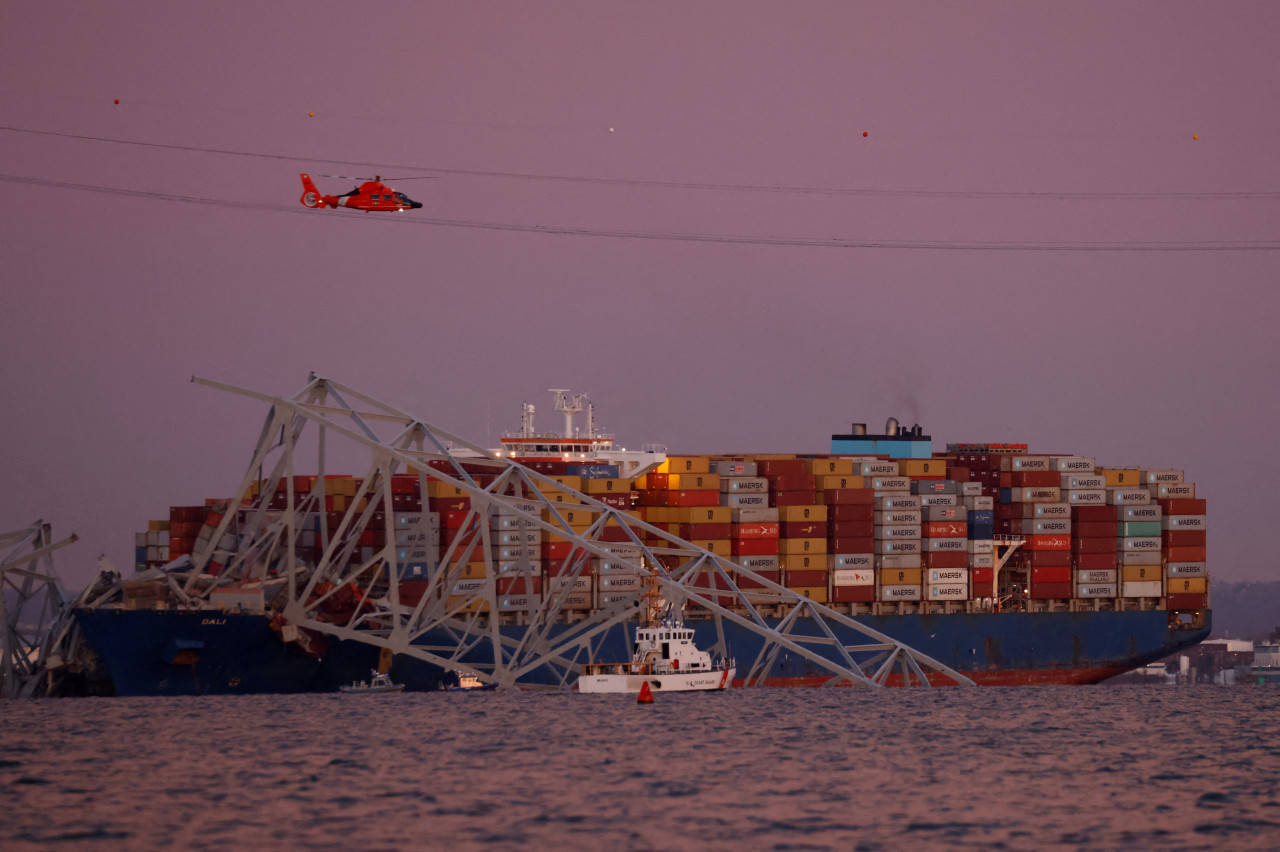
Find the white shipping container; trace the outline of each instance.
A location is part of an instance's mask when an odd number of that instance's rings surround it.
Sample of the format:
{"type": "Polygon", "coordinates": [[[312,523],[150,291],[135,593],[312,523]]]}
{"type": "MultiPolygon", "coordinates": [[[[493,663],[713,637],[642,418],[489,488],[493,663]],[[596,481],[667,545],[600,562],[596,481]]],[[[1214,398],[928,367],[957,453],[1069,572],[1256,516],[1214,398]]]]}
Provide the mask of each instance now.
{"type": "Polygon", "coordinates": [[[768,508],[769,499],[767,493],[745,493],[722,493],[720,504],[736,509],[761,509],[768,508]]]}
{"type": "Polygon", "coordinates": [[[607,574],[598,576],[598,588],[602,591],[626,591],[639,590],[645,587],[647,578],[636,574],[607,574]]]}
{"type": "MultiPolygon", "coordinates": [[[[494,548],[496,558],[500,561],[508,561],[524,559],[533,560],[538,560],[541,554],[539,547],[529,546],[504,546],[494,548]]],[[[479,547],[473,552],[478,554],[483,552],[479,547]]]]}
{"type": "Polygon", "coordinates": [[[1060,482],[1061,489],[1102,489],[1106,487],[1106,481],[1104,476],[1093,474],[1062,474],[1060,482]]]}
{"type": "Polygon", "coordinates": [[[1092,472],[1095,468],[1095,459],[1075,456],[1068,456],[1064,457],[1051,457],[1051,468],[1057,472],[1066,473],[1083,473],[1092,472]]]}
{"type": "MultiPolygon", "coordinates": [[[[963,498],[965,507],[971,511],[990,511],[994,509],[994,498],[988,495],[967,495],[963,498]]],[[[970,483],[973,484],[980,485],[980,483],[970,483]]]]}
{"type": "Polygon", "coordinates": [[[428,548],[424,546],[411,546],[407,547],[396,548],[396,560],[401,565],[414,562],[430,562],[435,560],[438,554],[435,548],[428,548]]]}
{"type": "Polygon", "coordinates": [[[880,511],[874,513],[874,522],[876,526],[905,525],[919,525],[922,521],[922,509],[917,509],[904,510],[880,511]]]}
{"type": "Polygon", "coordinates": [[[1167,530],[1178,530],[1182,529],[1197,530],[1202,530],[1207,529],[1207,515],[1173,515],[1162,518],[1162,529],[1167,530]]]}
{"type": "Polygon", "coordinates": [[[543,597],[539,594],[516,594],[499,597],[499,611],[534,611],[540,607],[543,597]]]}
{"type": "Polygon", "coordinates": [[[921,568],[922,560],[920,554],[901,554],[895,555],[875,556],[874,568],[878,570],[901,570],[921,568]]]}
{"type": "Polygon", "coordinates": [[[1158,553],[1161,549],[1162,541],[1160,537],[1125,537],[1118,540],[1121,552],[1133,552],[1154,551],[1158,553]]]}
{"type": "Polygon", "coordinates": [[[511,530],[530,529],[535,527],[534,521],[527,521],[523,518],[512,516],[494,516],[490,522],[490,529],[493,531],[502,531],[511,530]]]}
{"type": "Polygon", "coordinates": [[[591,593],[594,587],[592,575],[569,576],[565,575],[547,577],[546,581],[549,591],[555,592],[565,590],[591,593]]]}
{"type": "Polygon", "coordinates": [[[952,504],[943,505],[937,504],[927,504],[922,510],[923,515],[922,520],[927,522],[940,521],[962,521],[968,519],[968,510],[963,506],[952,504]]]}
{"type": "Polygon", "coordinates": [[[1033,530],[1033,534],[1039,535],[1046,534],[1061,534],[1065,535],[1070,534],[1072,526],[1072,521],[1068,518],[1035,519],[1032,524],[1033,530]]]}
{"type": "Polygon", "coordinates": [[[541,560],[514,560],[512,561],[501,561],[497,563],[498,567],[498,574],[501,576],[524,576],[526,572],[533,575],[537,575],[541,574],[543,566],[541,560]]]}
{"type": "Polygon", "coordinates": [[[757,477],[757,463],[753,461],[721,460],[710,460],[710,472],[721,476],[740,477],[757,477]]]}
{"type": "Polygon", "coordinates": [[[768,493],[768,480],[762,477],[733,476],[735,477],[723,477],[720,481],[720,491],[730,493],[741,493],[745,492],[768,493]]]}
{"type": "Polygon", "coordinates": [[[394,543],[398,546],[404,545],[433,546],[438,546],[440,541],[440,530],[436,528],[425,528],[421,527],[416,529],[406,529],[396,530],[394,534],[395,538],[394,543]]]}
{"type": "Polygon", "coordinates": [[[912,480],[908,477],[892,476],[876,476],[871,478],[869,485],[873,489],[877,491],[894,491],[909,492],[911,487],[912,480]]]}
{"type": "Polygon", "coordinates": [[[1051,470],[1050,456],[1033,456],[1027,455],[1025,456],[1013,456],[1010,461],[1009,469],[1013,471],[1047,471],[1051,470]]]}
{"type": "Polygon", "coordinates": [[[1162,507],[1157,504],[1131,504],[1117,506],[1117,515],[1119,520],[1123,522],[1135,522],[1158,521],[1162,519],[1162,507]]]}
{"type": "Polygon", "coordinates": [[[879,496],[875,500],[875,508],[880,511],[888,511],[904,509],[920,509],[922,504],[920,495],[902,494],[898,495],[879,496]]]}
{"type": "Polygon", "coordinates": [[[925,599],[932,600],[963,600],[968,599],[968,583],[957,584],[925,585],[925,599]]]}
{"type": "Polygon", "coordinates": [[[1133,598],[1152,598],[1162,596],[1163,592],[1162,587],[1163,583],[1159,580],[1152,581],[1133,581],[1121,583],[1121,596],[1133,598]]]}
{"type": "Polygon", "coordinates": [[[535,516],[539,515],[543,507],[541,503],[524,500],[505,498],[495,504],[495,514],[500,517],[513,516],[517,510],[522,511],[535,516]]]}
{"type": "Polygon", "coordinates": [[[1161,553],[1158,551],[1151,551],[1142,552],[1134,551],[1126,551],[1121,554],[1121,564],[1126,565],[1157,565],[1161,564],[1161,553]]]}
{"type": "Polygon", "coordinates": [[[1075,572],[1077,583],[1081,585],[1090,584],[1116,584],[1118,571],[1111,569],[1091,569],[1089,570],[1079,570],[1075,572]]]}
{"type": "Polygon", "coordinates": [[[907,524],[887,526],[874,526],[874,537],[880,540],[921,539],[921,526],[917,524],[907,524]]]}
{"type": "Polygon", "coordinates": [[[920,586],[896,586],[881,586],[879,590],[878,599],[883,602],[896,601],[918,601],[922,599],[922,591],[920,586]]]}
{"type": "Polygon", "coordinates": [[[882,555],[917,555],[921,553],[921,539],[888,539],[875,541],[875,553],[882,555]]]}
{"type": "Polygon", "coordinates": [[[606,591],[598,591],[596,595],[596,604],[597,608],[607,608],[616,604],[634,605],[636,601],[636,593],[632,592],[606,591]]]}
{"type": "Polygon", "coordinates": [[[1057,503],[1061,501],[1061,489],[1056,487],[1022,487],[1012,489],[1012,502],[1039,503],[1057,503]]]}
{"type": "Polygon", "coordinates": [[[1022,518],[1027,519],[1071,519],[1071,508],[1069,503],[1063,502],[1043,502],[1039,503],[1022,503],[1022,518]]]}
{"type": "Polygon", "coordinates": [[[523,530],[510,530],[493,532],[493,543],[501,546],[520,545],[539,545],[541,541],[541,531],[536,529],[527,529],[523,530]]]}
{"type": "Polygon", "coordinates": [[[486,586],[489,581],[483,578],[477,579],[463,579],[455,581],[449,596],[457,597],[462,596],[470,597],[483,593],[486,586]]]}
{"type": "Polygon", "coordinates": [[[861,553],[857,554],[828,554],[828,566],[830,570],[849,569],[871,569],[874,565],[874,555],[870,553],[861,553]]]}
{"type": "Polygon", "coordinates": [[[1117,587],[1115,583],[1098,584],[1092,583],[1078,584],[1076,588],[1076,598],[1113,598],[1117,596],[1117,587]]]}
{"type": "Polygon", "coordinates": [[[1166,469],[1154,469],[1150,470],[1145,470],[1140,472],[1141,482],[1152,485],[1157,485],[1164,484],[1168,485],[1179,484],[1184,481],[1184,471],[1180,470],[1166,469]]]}
{"type": "Polygon", "coordinates": [[[984,553],[971,553],[969,563],[972,568],[994,568],[994,553],[990,552],[984,553]]]}
{"type": "Polygon", "coordinates": [[[982,496],[982,483],[976,482],[963,482],[959,483],[959,492],[963,497],[982,496]]]}
{"type": "Polygon", "coordinates": [[[779,510],[775,507],[758,507],[756,508],[737,508],[732,512],[732,523],[779,522],[779,510]]]}
{"type": "Polygon", "coordinates": [[[734,558],[736,564],[747,570],[754,572],[762,572],[779,570],[779,557],[776,555],[756,555],[752,556],[743,555],[734,558]]]}
{"type": "Polygon", "coordinates": [[[969,569],[951,569],[931,568],[926,571],[925,580],[926,584],[932,585],[943,584],[956,584],[967,585],[969,581],[969,569]]]}
{"type": "Polygon", "coordinates": [[[593,608],[594,604],[594,596],[592,592],[575,591],[571,591],[562,595],[559,601],[562,609],[573,610],[588,610],[593,608]]]}
{"type": "Polygon", "coordinates": [[[1166,564],[1166,575],[1169,578],[1196,577],[1202,577],[1207,576],[1207,562],[1170,562],[1166,564]]]}
{"type": "Polygon", "coordinates": [[[961,500],[960,495],[953,493],[938,493],[934,494],[920,494],[922,506],[927,507],[955,507],[960,506],[961,500]]]}
{"type": "Polygon", "coordinates": [[[832,569],[831,578],[832,586],[858,586],[875,585],[874,571],[870,569],[844,569],[832,569]]]}
{"type": "Polygon", "coordinates": [[[1108,493],[1108,502],[1114,505],[1143,504],[1149,504],[1151,497],[1150,493],[1144,488],[1109,488],[1108,493]]]}
{"type": "Polygon", "coordinates": [[[1070,505],[1105,505],[1107,501],[1107,491],[1103,489],[1072,489],[1062,493],[1066,503],[1070,505]]]}
{"type": "Polygon", "coordinates": [[[930,538],[926,540],[927,544],[926,548],[928,552],[953,552],[966,553],[968,548],[968,540],[963,538],[930,538]]]}
{"type": "Polygon", "coordinates": [[[897,461],[884,460],[854,462],[855,475],[865,476],[897,476],[900,472],[900,467],[897,461]]]}
{"type": "Polygon", "coordinates": [[[639,559],[613,558],[609,559],[597,559],[593,560],[596,573],[614,575],[638,575],[644,573],[639,559]]]}
{"type": "Polygon", "coordinates": [[[994,550],[994,541],[989,539],[974,539],[968,541],[968,549],[971,554],[993,554],[994,550]]]}

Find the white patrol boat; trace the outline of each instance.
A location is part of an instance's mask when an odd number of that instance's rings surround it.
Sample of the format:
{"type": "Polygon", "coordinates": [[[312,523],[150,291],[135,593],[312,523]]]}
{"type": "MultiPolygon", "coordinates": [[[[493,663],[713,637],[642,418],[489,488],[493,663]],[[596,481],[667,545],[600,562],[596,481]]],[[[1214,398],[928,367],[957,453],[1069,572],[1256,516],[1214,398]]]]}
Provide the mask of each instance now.
{"type": "Polygon", "coordinates": [[[693,640],[694,632],[678,620],[658,621],[657,616],[665,604],[657,595],[657,585],[651,582],[648,597],[648,625],[637,628],[632,658],[629,663],[587,664],[578,681],[578,691],[585,693],[639,693],[646,682],[654,693],[667,692],[722,690],[728,687],[736,670],[732,659],[714,663],[709,653],[698,649],[693,640]]]}
{"type": "Polygon", "coordinates": [[[404,685],[393,683],[389,674],[383,673],[373,669],[370,682],[361,681],[353,682],[350,686],[345,685],[338,687],[343,694],[376,694],[400,692],[404,690],[404,685]]]}

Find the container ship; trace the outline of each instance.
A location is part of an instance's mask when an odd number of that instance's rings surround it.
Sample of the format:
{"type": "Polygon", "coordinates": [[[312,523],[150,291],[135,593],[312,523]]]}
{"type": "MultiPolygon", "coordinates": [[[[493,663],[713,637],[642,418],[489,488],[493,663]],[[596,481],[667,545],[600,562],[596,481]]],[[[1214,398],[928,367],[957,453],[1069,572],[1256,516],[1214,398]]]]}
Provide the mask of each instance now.
{"type": "MultiPolygon", "coordinates": [[[[119,695],[332,691],[377,667],[411,690],[438,690],[464,672],[523,688],[571,688],[585,665],[629,660],[646,577],[662,572],[698,645],[738,659],[739,685],[816,686],[858,683],[835,675],[858,648],[872,654],[877,684],[972,682],[981,685],[1088,684],[1121,674],[1204,640],[1212,630],[1206,552],[1206,504],[1180,469],[1107,466],[1077,454],[1031,453],[1025,444],[952,443],[939,453],[919,426],[903,427],[891,418],[880,435],[860,424],[831,438],[829,454],[676,454],[652,446],[628,453],[597,429],[585,397],[556,390],[556,409],[566,417],[563,432],[535,431],[531,404],[524,407],[522,428],[491,451],[468,445],[412,450],[378,440],[375,467],[366,476],[296,475],[292,455],[268,473],[264,460],[291,441],[263,439],[237,497],[175,508],[138,536],[134,578],[103,577],[75,615],[119,695]],[[934,668],[879,663],[904,646],[934,668]],[[574,415],[586,409],[587,429],[574,429],[574,415]]],[[[337,423],[329,406],[275,398],[270,423],[297,428],[303,413],[327,429],[371,442],[337,423]]]]}

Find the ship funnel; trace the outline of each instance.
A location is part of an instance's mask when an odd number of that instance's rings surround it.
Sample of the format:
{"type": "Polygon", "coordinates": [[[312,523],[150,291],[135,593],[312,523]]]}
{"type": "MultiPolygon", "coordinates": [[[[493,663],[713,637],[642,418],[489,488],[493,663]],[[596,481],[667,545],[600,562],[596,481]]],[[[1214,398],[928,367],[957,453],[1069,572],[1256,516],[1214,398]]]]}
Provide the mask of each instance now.
{"type": "Polygon", "coordinates": [[[885,426],[885,436],[896,436],[898,433],[898,429],[899,425],[897,419],[893,417],[889,417],[885,426]]]}
{"type": "Polygon", "coordinates": [[[852,423],[852,430],[851,434],[857,436],[864,436],[867,434],[866,429],[866,423],[852,423]]]}

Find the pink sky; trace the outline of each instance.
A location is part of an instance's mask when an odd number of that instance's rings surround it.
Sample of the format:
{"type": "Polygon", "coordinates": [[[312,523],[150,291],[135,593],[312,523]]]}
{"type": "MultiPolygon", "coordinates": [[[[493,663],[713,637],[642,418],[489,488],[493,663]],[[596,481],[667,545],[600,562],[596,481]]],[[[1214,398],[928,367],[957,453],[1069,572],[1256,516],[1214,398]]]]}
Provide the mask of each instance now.
{"type": "MultiPolygon", "coordinates": [[[[521,400],[547,407],[549,386],[590,392],[601,420],[626,443],[660,442],[679,452],[820,452],[853,421],[918,420],[936,441],[1022,441],[1035,452],[1089,455],[1110,466],[1182,467],[1209,501],[1211,570],[1220,581],[1274,579],[1274,483],[1277,479],[1280,169],[1275,160],[1280,84],[1274,50],[1280,7],[1273,3],[578,3],[46,3],[0,6],[0,126],[65,135],[0,130],[3,278],[0,530],[44,519],[82,540],[57,560],[71,586],[88,580],[99,552],[128,568],[134,532],[177,506],[231,493],[247,464],[266,409],[189,383],[193,373],[289,396],[315,369],[484,444],[517,425],[521,400]],[[425,206],[394,220],[301,208],[299,174],[428,175],[396,185],[425,206]],[[783,245],[551,234],[430,224],[427,220],[791,240],[783,245]],[[1217,246],[1263,240],[1266,251],[1099,251],[1101,243],[1217,246]],[[223,201],[197,205],[17,181],[13,177],[223,201]],[[812,240],[907,243],[903,248],[812,247],[812,240]],[[570,181],[456,174],[460,171],[607,179],[570,181]],[[1065,242],[1068,251],[1025,250],[1065,242]]],[[[316,178],[324,191],[347,191],[352,181],[316,178]]]]}

